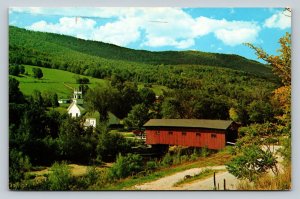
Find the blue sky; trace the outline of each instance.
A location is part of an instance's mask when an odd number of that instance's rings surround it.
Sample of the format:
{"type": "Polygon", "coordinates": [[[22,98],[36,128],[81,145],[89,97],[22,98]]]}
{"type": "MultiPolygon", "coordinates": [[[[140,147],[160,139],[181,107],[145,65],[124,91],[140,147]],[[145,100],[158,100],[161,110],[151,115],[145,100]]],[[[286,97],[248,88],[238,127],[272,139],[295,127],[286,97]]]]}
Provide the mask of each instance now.
{"type": "Polygon", "coordinates": [[[31,30],[63,34],[89,40],[101,41],[135,49],[142,49],[154,51],[169,50],[196,50],[210,52],[233,54],[237,54],[248,58],[257,60],[254,52],[242,43],[249,42],[261,47],[266,50],[269,54],[276,54],[279,47],[278,40],[287,32],[291,32],[291,20],[290,13],[284,13],[282,8],[174,8],[170,7],[152,8],[86,8],[82,7],[78,8],[53,8],[31,7],[14,7],[9,9],[9,24],[31,30]]]}

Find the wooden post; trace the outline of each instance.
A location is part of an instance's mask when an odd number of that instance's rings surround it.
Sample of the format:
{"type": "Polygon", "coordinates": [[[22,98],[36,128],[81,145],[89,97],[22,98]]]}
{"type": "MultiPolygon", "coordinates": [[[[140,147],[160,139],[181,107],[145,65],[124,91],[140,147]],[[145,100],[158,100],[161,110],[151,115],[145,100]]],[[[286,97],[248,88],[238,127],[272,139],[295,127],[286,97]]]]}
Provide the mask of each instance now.
{"type": "Polygon", "coordinates": [[[224,178],[224,190],[226,190],[226,180],[224,178]]]}
{"type": "Polygon", "coordinates": [[[215,171],[214,173],[214,180],[213,178],[214,182],[214,190],[216,190],[216,182],[215,171]]]}
{"type": "Polygon", "coordinates": [[[218,191],[219,189],[219,182],[218,184],[218,191]]]}

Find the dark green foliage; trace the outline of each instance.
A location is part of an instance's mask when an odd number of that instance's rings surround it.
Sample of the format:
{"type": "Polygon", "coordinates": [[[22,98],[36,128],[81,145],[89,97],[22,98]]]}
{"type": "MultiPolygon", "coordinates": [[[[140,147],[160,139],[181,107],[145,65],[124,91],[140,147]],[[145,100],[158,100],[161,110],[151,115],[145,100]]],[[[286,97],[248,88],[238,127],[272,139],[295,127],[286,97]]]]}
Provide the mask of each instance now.
{"type": "Polygon", "coordinates": [[[32,70],[33,74],[33,78],[34,77],[39,79],[43,77],[43,73],[41,69],[39,68],[33,68],[32,70]]]}
{"type": "Polygon", "coordinates": [[[241,179],[247,179],[251,181],[252,181],[256,180],[259,176],[268,171],[268,169],[272,169],[273,171],[277,171],[276,164],[277,163],[276,158],[275,158],[270,150],[263,151],[260,147],[260,146],[255,145],[251,145],[242,149],[243,155],[236,156],[229,164],[228,162],[227,167],[228,171],[238,178],[241,179]]]}
{"type": "Polygon", "coordinates": [[[106,87],[99,85],[97,87],[89,89],[86,95],[85,99],[87,103],[88,109],[91,111],[95,111],[99,112],[100,116],[100,121],[107,121],[108,117],[108,111],[110,111],[112,107],[115,103],[117,94],[116,93],[117,91],[108,86],[106,87]]]}
{"type": "Polygon", "coordinates": [[[152,171],[153,171],[158,168],[158,163],[155,161],[148,161],[146,164],[146,170],[151,172],[152,171]]]}
{"type": "Polygon", "coordinates": [[[22,93],[19,88],[19,81],[11,77],[9,77],[9,103],[23,103],[24,101],[24,97],[22,93]]]}
{"type": "Polygon", "coordinates": [[[114,113],[118,118],[122,118],[122,119],[127,116],[127,115],[134,105],[135,105],[141,101],[140,98],[140,96],[138,90],[137,84],[129,82],[123,82],[122,86],[121,83],[115,85],[117,90],[117,91],[114,95],[114,100],[110,109],[112,113],[114,113]]]}
{"type": "Polygon", "coordinates": [[[127,117],[124,120],[125,125],[130,128],[135,129],[141,129],[141,128],[149,119],[149,109],[143,104],[138,104],[133,107],[133,108],[129,113],[127,117]]]}
{"type": "Polygon", "coordinates": [[[58,100],[58,96],[55,92],[49,91],[45,91],[47,92],[42,93],[41,98],[42,96],[43,102],[45,107],[58,107],[59,105],[58,100]]]}
{"type": "Polygon", "coordinates": [[[18,76],[20,72],[20,69],[18,65],[10,65],[9,68],[9,75],[18,76]]]}
{"type": "Polygon", "coordinates": [[[143,163],[142,158],[140,155],[136,154],[130,154],[130,153],[125,156],[121,156],[123,155],[119,154],[116,161],[112,167],[110,168],[109,175],[111,179],[117,179],[124,178],[131,175],[135,174],[143,170],[143,163]]]}
{"type": "Polygon", "coordinates": [[[110,133],[106,131],[102,131],[104,132],[101,132],[97,146],[97,151],[98,159],[99,159],[107,161],[107,160],[111,161],[115,160],[116,156],[120,153],[124,154],[130,150],[131,146],[128,140],[125,139],[122,134],[116,133],[110,133]]]}
{"type": "Polygon", "coordinates": [[[64,160],[68,160],[83,163],[87,163],[93,159],[91,158],[95,158],[95,148],[97,143],[97,139],[94,135],[91,129],[84,129],[82,125],[83,121],[79,119],[74,119],[70,117],[64,120],[61,124],[59,132],[58,141],[60,153],[64,160]]]}
{"type": "Polygon", "coordinates": [[[71,178],[71,173],[70,169],[67,164],[63,162],[63,163],[60,164],[56,162],[57,163],[54,163],[50,169],[51,172],[50,173],[48,178],[49,190],[56,191],[60,191],[69,190],[72,177],[71,178]]]}
{"type": "Polygon", "coordinates": [[[25,74],[25,68],[22,64],[21,66],[20,64],[19,69],[20,74],[25,74]]]}
{"type": "Polygon", "coordinates": [[[96,183],[96,182],[98,179],[100,175],[99,171],[96,170],[98,169],[94,166],[89,166],[88,168],[87,166],[87,171],[85,176],[86,184],[91,185],[95,183],[96,183]]]}
{"type": "Polygon", "coordinates": [[[12,188],[13,188],[13,184],[19,182],[25,178],[25,172],[29,171],[31,164],[28,157],[23,154],[22,152],[18,151],[15,149],[11,149],[9,152],[9,187],[12,188]]]}
{"type": "Polygon", "coordinates": [[[163,102],[162,107],[162,114],[163,118],[170,119],[179,119],[180,117],[179,113],[180,105],[179,101],[178,101],[175,99],[169,98],[171,99],[167,99],[163,102]]]}
{"type": "Polygon", "coordinates": [[[147,106],[148,106],[152,105],[155,101],[156,100],[156,96],[152,89],[146,87],[142,88],[140,91],[139,89],[139,94],[141,98],[142,103],[143,103],[147,106]]]}
{"type": "Polygon", "coordinates": [[[124,88],[124,86],[125,80],[120,76],[116,74],[113,74],[111,77],[111,86],[112,86],[116,88],[120,91],[124,88]]]}
{"type": "Polygon", "coordinates": [[[76,83],[79,84],[89,84],[90,83],[88,78],[84,77],[83,78],[77,77],[76,79],[76,83]]]}
{"type": "Polygon", "coordinates": [[[172,165],[173,163],[173,159],[171,155],[169,154],[171,153],[167,153],[163,158],[160,164],[164,167],[167,167],[172,165]]]}
{"type": "Polygon", "coordinates": [[[254,101],[249,104],[248,108],[249,120],[254,123],[261,123],[274,120],[273,118],[274,114],[273,113],[273,109],[270,103],[271,102],[268,102],[260,100],[261,101],[254,101]]]}

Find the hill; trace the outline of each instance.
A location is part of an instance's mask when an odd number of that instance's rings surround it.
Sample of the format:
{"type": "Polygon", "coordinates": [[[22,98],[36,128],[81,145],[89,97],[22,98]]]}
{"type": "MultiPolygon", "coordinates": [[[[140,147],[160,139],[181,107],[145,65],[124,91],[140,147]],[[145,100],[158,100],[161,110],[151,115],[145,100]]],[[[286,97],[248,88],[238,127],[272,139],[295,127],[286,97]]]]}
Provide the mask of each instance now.
{"type": "Polygon", "coordinates": [[[270,68],[258,62],[236,55],[200,52],[201,51],[170,51],[154,52],[142,50],[135,50],[101,42],[78,39],[74,37],[50,33],[36,32],[10,26],[9,31],[10,63],[23,63],[67,70],[82,74],[85,72],[90,75],[86,70],[91,68],[106,67],[116,67],[116,65],[121,65],[127,67],[137,67],[135,66],[150,68],[154,65],[193,65],[212,66],[223,67],[250,73],[266,77],[272,76],[270,68]]]}
{"type": "MultiPolygon", "coordinates": [[[[84,78],[83,77],[88,78],[90,83],[87,85],[91,88],[95,87],[98,84],[104,85],[109,84],[109,80],[100,79],[76,74],[66,71],[59,70],[55,69],[45,68],[41,68],[44,76],[43,78],[39,79],[34,78],[33,75],[32,68],[39,68],[36,66],[25,65],[25,70],[27,75],[12,76],[20,82],[20,90],[26,95],[31,95],[34,90],[38,90],[42,92],[52,91],[56,92],[59,98],[72,98],[73,89],[79,87],[79,85],[76,81],[76,77],[84,78]]],[[[163,89],[166,90],[168,89],[166,87],[157,85],[153,85],[152,88],[155,93],[161,95],[163,89]]],[[[140,83],[139,88],[141,88],[144,86],[140,83]]]]}

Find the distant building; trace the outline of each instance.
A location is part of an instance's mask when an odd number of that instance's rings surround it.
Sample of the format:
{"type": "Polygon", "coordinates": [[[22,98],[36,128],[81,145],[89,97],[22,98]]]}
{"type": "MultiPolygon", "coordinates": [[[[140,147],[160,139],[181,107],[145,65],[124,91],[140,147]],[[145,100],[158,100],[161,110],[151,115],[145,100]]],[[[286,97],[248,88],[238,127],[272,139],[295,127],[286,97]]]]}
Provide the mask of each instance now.
{"type": "MultiPolygon", "coordinates": [[[[83,98],[82,91],[80,91],[76,89],[74,89],[73,97],[73,101],[72,102],[68,108],[67,110],[69,115],[72,117],[79,117],[83,116],[86,112],[85,108],[83,106],[84,102],[83,98]]],[[[89,126],[96,127],[96,118],[91,118],[87,117],[85,121],[84,126],[88,127],[89,126]]]]}
{"type": "Polygon", "coordinates": [[[60,104],[66,104],[71,102],[71,100],[69,99],[59,99],[58,102],[60,104]]]}
{"type": "Polygon", "coordinates": [[[209,149],[222,149],[229,143],[235,143],[237,136],[237,125],[235,122],[226,120],[220,120],[186,119],[151,119],[144,125],[146,133],[146,143],[149,145],[175,145],[195,147],[206,147],[209,149]]]}
{"type": "Polygon", "coordinates": [[[91,126],[95,128],[96,128],[96,118],[86,118],[86,120],[84,124],[84,126],[89,127],[87,126],[91,126]]]}
{"type": "Polygon", "coordinates": [[[69,115],[72,117],[79,117],[81,116],[86,112],[84,108],[83,107],[76,103],[76,101],[73,101],[70,106],[69,106],[67,110],[69,115]]]}

